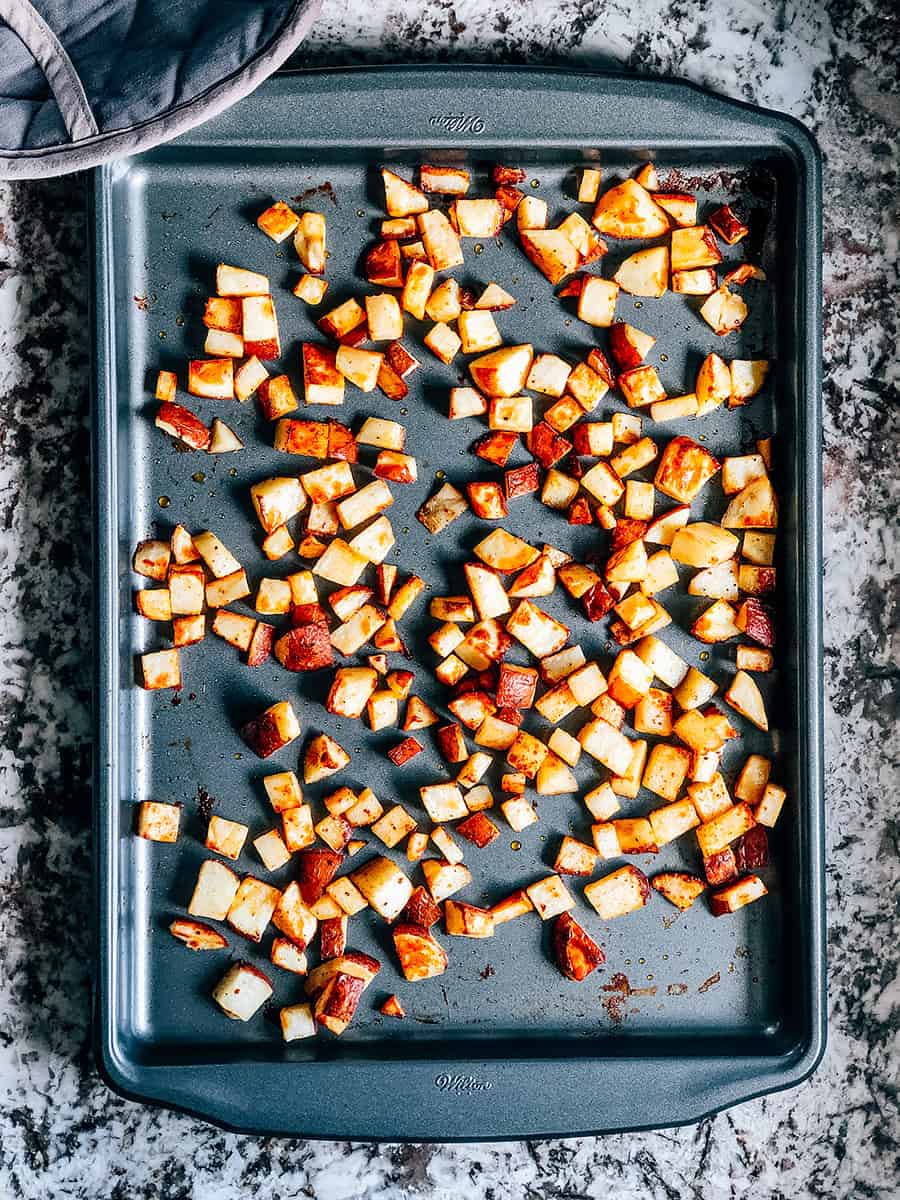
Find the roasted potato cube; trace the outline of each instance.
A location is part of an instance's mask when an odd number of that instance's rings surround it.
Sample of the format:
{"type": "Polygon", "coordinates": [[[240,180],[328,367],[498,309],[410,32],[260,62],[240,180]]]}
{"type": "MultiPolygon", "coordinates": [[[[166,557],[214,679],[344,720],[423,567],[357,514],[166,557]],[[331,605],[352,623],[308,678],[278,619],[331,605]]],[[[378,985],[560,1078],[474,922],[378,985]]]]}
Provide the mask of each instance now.
{"type": "Polygon", "coordinates": [[[393,848],[416,828],[416,820],[399,804],[388,811],[377,821],[371,825],[372,832],[383,841],[388,848],[393,848]]]}
{"type": "Polygon", "coordinates": [[[620,809],[620,802],[607,781],[586,793],[583,799],[586,807],[591,815],[596,821],[605,822],[620,809]]]}
{"type": "Polygon", "coordinates": [[[135,551],[132,563],[133,570],[140,575],[161,582],[166,582],[172,555],[172,551],[168,542],[157,540],[149,540],[139,543],[135,551]]]}
{"type": "Polygon", "coordinates": [[[553,865],[555,870],[560,874],[579,875],[591,875],[596,867],[598,854],[595,849],[569,836],[564,836],[561,842],[553,865]]]}
{"type": "Polygon", "coordinates": [[[733,912],[767,894],[767,888],[761,879],[755,875],[749,875],[738,881],[710,895],[710,907],[714,916],[718,916],[733,912]]]}
{"type": "Polygon", "coordinates": [[[706,888],[705,882],[697,876],[684,872],[676,871],[657,874],[651,881],[651,886],[667,900],[679,909],[685,910],[690,907],[706,888]]]}
{"type": "Polygon", "coordinates": [[[492,912],[461,901],[447,900],[444,907],[445,932],[451,936],[461,936],[477,938],[485,938],[494,936],[494,920],[492,912]]]}
{"type": "Polygon", "coordinates": [[[289,701],[282,701],[271,706],[241,729],[241,737],[259,757],[266,758],[294,740],[300,734],[300,725],[289,701]]]}
{"type": "Polygon", "coordinates": [[[396,925],[392,933],[400,966],[405,978],[410,981],[417,981],[434,977],[445,972],[448,964],[447,954],[426,928],[419,925],[405,923],[396,925]]]}
{"type": "Polygon", "coordinates": [[[142,676],[142,686],[147,690],[158,690],[168,688],[180,688],[182,683],[181,676],[179,654],[177,649],[147,653],[140,656],[140,660],[142,676]]]}
{"type": "Polygon", "coordinates": [[[626,179],[622,183],[611,188],[598,199],[591,222],[601,233],[620,238],[652,238],[661,236],[669,231],[669,223],[665,213],[655,202],[649,192],[634,179],[626,179]]]}
{"type": "Polygon", "coordinates": [[[191,950],[196,952],[228,948],[228,941],[224,936],[212,927],[201,922],[180,918],[171,922],[168,929],[172,935],[184,944],[191,950]]]}
{"type": "Polygon", "coordinates": [[[650,886],[646,876],[635,865],[629,864],[588,885],[584,891],[585,898],[595,909],[602,919],[607,920],[632,912],[647,904],[650,894],[650,886]]]}
{"type": "Polygon", "coordinates": [[[249,830],[246,825],[220,817],[212,814],[209,821],[205,843],[206,848],[221,854],[225,857],[235,860],[239,858],[244,846],[249,830]]]}
{"type": "Polygon", "coordinates": [[[463,863],[449,863],[445,861],[433,859],[424,859],[421,865],[427,886],[435,902],[440,903],[470,883],[472,878],[471,874],[463,863]]]}
{"type": "Polygon", "coordinates": [[[560,915],[554,923],[553,934],[554,956],[561,973],[567,978],[579,983],[605,962],[605,955],[602,949],[572,917],[566,912],[560,915]]]}
{"type": "Polygon", "coordinates": [[[409,880],[395,864],[383,856],[377,856],[351,874],[352,881],[368,902],[385,920],[392,921],[400,914],[409,899],[413,889],[409,880]]]}
{"type": "Polygon", "coordinates": [[[260,942],[281,897],[281,892],[275,887],[248,875],[242,880],[226,915],[227,922],[237,932],[255,942],[260,942]]]}
{"type": "MultiPolygon", "coordinates": [[[[468,810],[459,787],[454,783],[446,783],[423,786],[419,789],[421,801],[430,819],[436,824],[458,819],[468,815],[468,810]]],[[[464,752],[463,759],[468,756],[464,752]]]]}
{"type": "Polygon", "coordinates": [[[711,293],[698,312],[718,336],[724,336],[740,328],[745,320],[749,310],[742,297],[731,292],[727,286],[723,284],[711,293]]]}
{"type": "Polygon", "coordinates": [[[344,377],[337,367],[336,362],[337,352],[330,347],[304,342],[302,346],[304,396],[306,405],[319,404],[336,405],[343,404],[345,388],[344,377]]]}
{"type": "Polygon", "coordinates": [[[758,728],[768,732],[769,724],[764,701],[758,686],[752,676],[740,669],[733,678],[724,696],[726,702],[758,728]]]}
{"type": "Polygon", "coordinates": [[[252,964],[241,962],[231,965],[213,990],[213,998],[225,1014],[233,1020],[248,1021],[273,994],[273,988],[267,976],[252,964]]]}
{"type": "Polygon", "coordinates": [[[174,843],[178,840],[181,812],[181,805],[155,801],[142,801],[138,807],[136,824],[135,828],[137,835],[147,840],[165,843],[174,843]]]}
{"type": "Polygon", "coordinates": [[[189,915],[224,921],[240,885],[239,877],[229,868],[216,860],[208,859],[201,864],[192,896],[188,906],[189,915]]]}
{"type": "Polygon", "coordinates": [[[541,919],[546,920],[553,918],[574,907],[575,903],[574,897],[569,893],[559,875],[552,874],[530,885],[525,890],[528,897],[541,919]]]}
{"type": "Polygon", "coordinates": [[[438,210],[424,211],[418,210],[421,214],[418,218],[418,228],[431,266],[437,271],[451,269],[464,263],[464,258],[457,234],[445,215],[438,210]]]}

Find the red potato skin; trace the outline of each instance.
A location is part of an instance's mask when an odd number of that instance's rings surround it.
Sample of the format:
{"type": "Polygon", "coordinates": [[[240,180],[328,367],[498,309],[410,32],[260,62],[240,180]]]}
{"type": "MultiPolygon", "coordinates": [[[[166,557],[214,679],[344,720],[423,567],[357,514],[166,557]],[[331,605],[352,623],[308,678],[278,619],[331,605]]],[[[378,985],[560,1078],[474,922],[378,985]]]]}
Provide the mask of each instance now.
{"type": "Polygon", "coordinates": [[[612,608],[615,602],[614,598],[607,590],[602,582],[598,581],[581,598],[586,615],[590,621],[595,622],[603,618],[612,608]]]}
{"type": "Polygon", "coordinates": [[[574,454],[570,458],[567,464],[567,472],[575,479],[580,480],[586,473],[587,469],[581,459],[574,454]]]}
{"type": "Polygon", "coordinates": [[[571,915],[567,912],[560,915],[554,923],[553,932],[553,946],[555,958],[561,972],[567,978],[576,982],[582,981],[598,967],[606,961],[604,951],[587,933],[571,915]]]}
{"type": "Polygon", "coordinates": [[[619,517],[616,525],[611,532],[611,549],[614,553],[643,538],[647,530],[647,522],[638,519],[619,517]]]}
{"type": "Polygon", "coordinates": [[[316,624],[328,625],[327,615],[320,605],[313,603],[309,604],[297,604],[292,606],[290,616],[292,626],[299,627],[316,624]]]}
{"type": "Polygon", "coordinates": [[[490,820],[483,811],[478,811],[462,821],[456,827],[456,832],[479,848],[484,848],[500,836],[500,831],[490,820]]]}
{"type": "Polygon", "coordinates": [[[474,310],[477,302],[477,297],[474,291],[470,288],[464,286],[460,288],[460,302],[461,308],[465,311],[469,311],[474,310]]]}
{"type": "Polygon", "coordinates": [[[540,474],[537,462],[533,462],[524,466],[507,470],[504,474],[504,489],[507,500],[534,493],[540,489],[540,474]]]}
{"type": "Polygon", "coordinates": [[[354,463],[358,461],[358,447],[354,436],[348,427],[332,419],[328,424],[328,444],[327,457],[354,463]]]}
{"type": "Polygon", "coordinates": [[[587,359],[587,363],[596,374],[598,374],[611,391],[616,385],[616,376],[605,354],[598,348],[594,348],[589,353],[587,359]]]}
{"type": "Polygon", "coordinates": [[[739,220],[729,205],[726,204],[715,210],[708,218],[708,223],[727,244],[733,245],[749,233],[748,227],[739,220]]]}
{"type": "Polygon", "coordinates": [[[768,837],[765,826],[755,825],[738,839],[734,847],[734,854],[737,870],[741,874],[752,872],[769,864],[769,852],[768,837]]]}
{"type": "Polygon", "coordinates": [[[211,437],[210,431],[196,415],[183,406],[169,402],[165,402],[159,405],[156,416],[156,424],[166,426],[165,431],[178,438],[193,449],[203,450],[208,447],[211,437]]]}
{"type": "Polygon", "coordinates": [[[327,1029],[329,1018],[342,1022],[349,1022],[355,1013],[367,981],[338,972],[326,985],[317,1004],[316,1022],[327,1029]]]}
{"type": "Polygon", "coordinates": [[[560,285],[557,295],[560,298],[575,298],[580,297],[583,288],[585,276],[582,272],[573,276],[560,285]]]}
{"type": "Polygon", "coordinates": [[[497,684],[497,673],[492,667],[480,672],[470,672],[452,688],[453,698],[475,691],[482,691],[489,694],[493,692],[497,684]]]}
{"type": "Polygon", "coordinates": [[[401,915],[402,922],[423,928],[427,930],[439,921],[441,916],[441,909],[435,902],[428,891],[423,886],[417,886],[412,893],[401,915]]]}
{"type": "Polygon", "coordinates": [[[267,662],[271,655],[275,632],[275,627],[265,622],[260,621],[256,625],[247,654],[247,666],[252,667],[260,666],[267,662]]]}
{"type": "Polygon", "coordinates": [[[493,431],[478,440],[473,447],[473,452],[477,457],[504,468],[518,440],[518,434],[505,431],[493,431]]]}
{"type": "Polygon", "coordinates": [[[703,862],[704,872],[708,883],[713,886],[719,886],[730,882],[736,878],[738,874],[737,862],[733,849],[729,846],[723,850],[705,858],[703,862]]]}
{"type": "Polygon", "coordinates": [[[519,189],[509,185],[501,185],[495,188],[494,196],[503,209],[503,223],[509,220],[515,212],[525,194],[519,189]]]}
{"type": "Polygon", "coordinates": [[[368,332],[367,325],[364,323],[342,335],[337,339],[339,344],[352,347],[357,346],[368,339],[368,332]]]}
{"type": "Polygon", "coordinates": [[[296,854],[297,870],[297,880],[303,902],[307,905],[313,905],[322,897],[328,884],[332,882],[343,860],[343,855],[329,849],[305,849],[296,854]]]}
{"type": "Polygon", "coordinates": [[[264,712],[257,718],[245,724],[240,731],[241,739],[261,758],[267,758],[284,746],[284,742],[278,730],[275,718],[269,712],[264,712]]]}
{"type": "Polygon", "coordinates": [[[492,182],[497,186],[521,183],[526,179],[527,173],[524,169],[511,167],[501,164],[495,164],[492,170],[492,182]]]}
{"type": "Polygon", "coordinates": [[[523,723],[524,717],[524,713],[517,708],[509,706],[503,706],[498,708],[494,715],[497,719],[518,727],[523,723]]]}
{"type": "Polygon", "coordinates": [[[364,272],[367,279],[372,284],[385,287],[403,287],[403,276],[401,256],[398,242],[392,239],[378,242],[368,249],[365,257],[364,272]]]}
{"type": "Polygon", "coordinates": [[[572,503],[569,509],[568,516],[568,524],[573,525],[588,525],[593,524],[593,515],[586,497],[577,497],[572,503]]]}
{"type": "Polygon", "coordinates": [[[276,641],[274,646],[275,656],[285,669],[295,672],[315,671],[333,665],[334,657],[327,625],[319,622],[292,629],[276,641]]]}
{"type": "Polygon", "coordinates": [[[387,751],[387,756],[393,764],[400,767],[422,752],[423,746],[413,737],[409,737],[387,751]]]}
{"type": "Polygon", "coordinates": [[[742,610],[746,616],[744,632],[754,641],[767,648],[774,648],[776,640],[774,614],[770,608],[754,598],[749,598],[742,604],[742,610]]]}
{"type": "Polygon", "coordinates": [[[643,363],[643,359],[631,342],[626,331],[626,323],[617,321],[609,328],[609,336],[610,352],[617,367],[620,372],[637,368],[643,363]]]}
{"type": "Polygon", "coordinates": [[[346,946],[346,938],[344,922],[341,918],[327,918],[319,923],[320,947],[320,955],[323,960],[336,958],[344,953],[346,946]]]}
{"type": "Polygon", "coordinates": [[[401,379],[419,368],[420,364],[405,348],[399,341],[389,343],[385,352],[387,361],[401,379]]]}
{"type": "Polygon", "coordinates": [[[496,694],[497,706],[523,709],[530,708],[534,701],[538,676],[536,669],[502,663],[500,669],[496,694]]]}
{"type": "Polygon", "coordinates": [[[546,423],[546,422],[540,421],[530,432],[525,439],[529,451],[545,469],[549,469],[557,464],[569,454],[572,449],[572,443],[558,434],[546,423]]]}
{"type": "Polygon", "coordinates": [[[464,736],[459,725],[454,722],[436,729],[436,737],[440,753],[446,762],[453,764],[465,761],[468,757],[464,736]]]}

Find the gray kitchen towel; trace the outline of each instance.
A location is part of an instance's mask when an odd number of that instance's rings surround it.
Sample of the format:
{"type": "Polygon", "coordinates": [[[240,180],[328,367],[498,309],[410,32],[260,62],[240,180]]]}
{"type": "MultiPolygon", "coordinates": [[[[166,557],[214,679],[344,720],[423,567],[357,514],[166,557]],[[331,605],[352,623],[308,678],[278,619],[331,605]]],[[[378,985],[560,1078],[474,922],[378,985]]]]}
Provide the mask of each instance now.
{"type": "Polygon", "coordinates": [[[128,155],[170,139],[232,105],[277,69],[300,43],[320,10],[320,0],[0,0],[0,178],[35,178],[82,170],[112,158],[128,155]]]}

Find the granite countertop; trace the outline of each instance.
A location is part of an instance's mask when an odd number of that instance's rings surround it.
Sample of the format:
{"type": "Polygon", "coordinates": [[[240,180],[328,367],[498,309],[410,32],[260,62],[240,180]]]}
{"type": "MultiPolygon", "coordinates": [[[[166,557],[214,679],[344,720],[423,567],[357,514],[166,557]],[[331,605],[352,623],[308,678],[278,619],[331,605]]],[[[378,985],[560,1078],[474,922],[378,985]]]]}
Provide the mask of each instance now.
{"type": "Polygon", "coordinates": [[[898,905],[897,749],[900,645],[898,551],[898,209],[900,25],[889,4],[832,0],[814,5],[702,3],[697,0],[430,0],[329,0],[300,58],[306,64],[454,58],[621,68],[676,75],[795,115],[815,130],[825,158],[825,645],[830,987],[830,1043],[819,1073],[797,1090],[751,1102],[687,1128],[637,1135],[478,1146],[374,1146],[246,1138],[123,1100],[107,1091],[93,1069],[89,1040],[90,880],[90,528],[84,193],[78,180],[0,186],[0,860],[0,1197],[152,1200],[314,1197],[597,1197],[895,1197],[900,1193],[898,905]]]}

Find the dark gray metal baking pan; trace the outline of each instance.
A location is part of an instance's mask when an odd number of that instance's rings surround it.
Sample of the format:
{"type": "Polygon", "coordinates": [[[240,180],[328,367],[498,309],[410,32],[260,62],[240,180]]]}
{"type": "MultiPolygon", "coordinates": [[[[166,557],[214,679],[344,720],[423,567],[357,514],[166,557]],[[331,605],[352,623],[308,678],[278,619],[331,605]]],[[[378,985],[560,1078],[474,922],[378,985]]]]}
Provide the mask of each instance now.
{"type": "MultiPolygon", "coordinates": [[[[820,1061],[825,1035],[821,678],[820,387],[820,173],[816,145],[799,123],[682,84],[571,72],[497,68],[406,68],[290,73],[272,79],[239,105],[170,145],[98,171],[94,196],[95,479],[97,592],[96,1051],[105,1080],[123,1095],[195,1113],[226,1127],[267,1134],[442,1141],[561,1135],[675,1125],[806,1078],[820,1061]],[[606,182],[648,160],[700,196],[702,209],[730,197],[752,218],[749,251],[765,265],[770,283],[753,291],[750,320],[725,346],[728,357],[770,354],[776,362],[765,392],[750,406],[656,431],[701,433],[715,453],[774,433],[783,516],[779,565],[780,670],[770,690],[780,774],[792,801],[777,831],[767,899],[720,921],[698,906],[681,917],[661,902],[604,927],[579,897],[578,912],[606,949],[607,967],[580,986],[563,980],[547,957],[546,931],[519,920],[488,943],[455,939],[445,977],[405,986],[385,945],[385,931],[355,918],[351,943],[385,962],[366,999],[399,991],[410,1015],[402,1024],[362,1009],[342,1040],[284,1045],[272,1020],[228,1023],[208,998],[228,956],[189,955],[164,930],[185,904],[203,851],[197,789],[213,794],[220,813],[247,821],[254,835],[271,824],[258,779],[272,767],[249,757],[236,732],[242,717],[279,698],[293,697],[306,728],[330,730],[355,754],[347,778],[417,807],[417,786],[442,774],[431,748],[401,773],[383,758],[384,736],[345,727],[320,705],[322,683],[287,675],[275,664],[250,672],[214,637],[184,654],[185,686],[179,698],[134,687],[133,656],[157,641],[132,613],[130,555],[136,541],[180,522],[215,529],[256,577],[298,568],[263,564],[246,498],[248,482],[285,468],[250,403],[224,412],[253,450],[233,457],[180,454],[152,427],[152,379],[157,369],[185,361],[201,344],[200,305],[221,259],[268,272],[278,295],[286,371],[297,375],[299,341],[314,334],[312,319],[283,287],[297,276],[294,258],[257,232],[253,219],[271,198],[303,197],[328,212],[331,296],[362,288],[356,261],[380,214],[374,167],[440,159],[471,164],[482,185],[492,160],[524,165],[555,218],[576,207],[571,188],[577,166],[600,157],[606,182]],[[185,803],[185,836],[177,848],[149,844],[130,835],[133,802],[151,796],[185,803]]],[[[440,470],[459,483],[482,467],[466,450],[479,431],[441,415],[442,399],[458,373],[430,359],[401,407],[421,485],[400,491],[391,516],[399,535],[394,560],[443,588],[480,532],[471,515],[432,541],[412,515],[440,470]]],[[[583,355],[593,340],[506,236],[468,254],[461,280],[499,280],[520,298],[498,321],[505,339],[583,355]]],[[[689,390],[702,355],[722,346],[683,296],[621,301],[619,314],[660,337],[651,356],[671,394],[689,390]]],[[[543,800],[539,824],[480,853],[469,900],[490,901],[536,876],[562,831],[585,826],[577,799],[543,800]]],[[[522,501],[506,525],[526,537],[589,548],[595,532],[574,530],[536,502],[522,501]]],[[[608,662],[606,625],[590,626],[562,597],[552,602],[587,650],[608,662]]],[[[369,413],[397,416],[397,404],[349,389],[344,421],[369,413]]],[[[672,625],[663,636],[698,666],[700,648],[672,625]]],[[[691,848],[668,846],[653,865],[691,863],[691,848]]],[[[416,658],[431,626],[423,614],[408,623],[416,658]]],[[[297,981],[276,979],[276,1005],[298,998],[297,981]]],[[[296,767],[297,745],[277,756],[279,768],[296,767]]],[[[714,674],[726,664],[727,649],[702,662],[714,674]]],[[[672,613],[683,624],[693,602],[682,596],[672,613]]],[[[194,402],[209,419],[222,406],[194,402]]],[[[721,494],[704,511],[721,514],[721,494]]]]}

